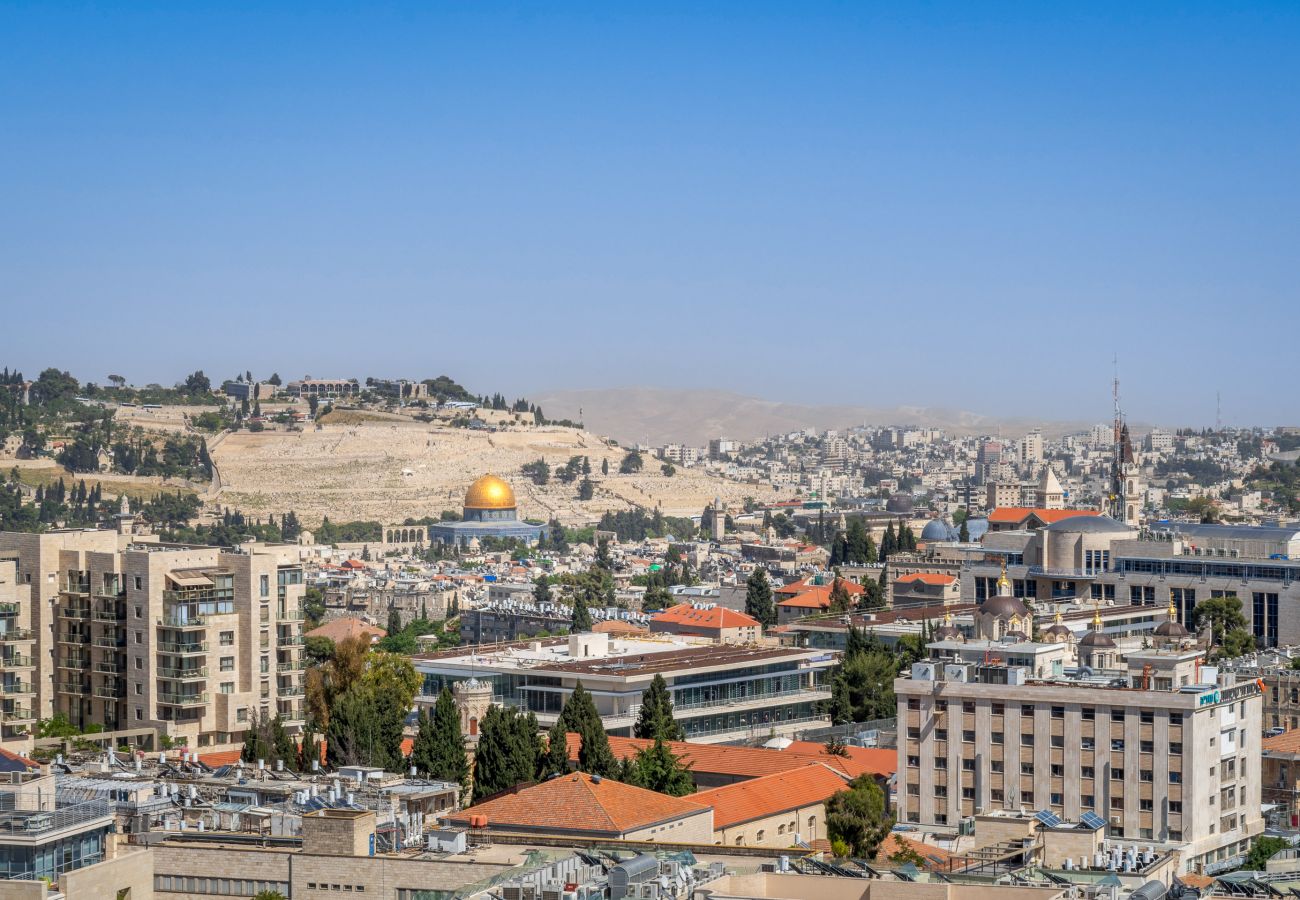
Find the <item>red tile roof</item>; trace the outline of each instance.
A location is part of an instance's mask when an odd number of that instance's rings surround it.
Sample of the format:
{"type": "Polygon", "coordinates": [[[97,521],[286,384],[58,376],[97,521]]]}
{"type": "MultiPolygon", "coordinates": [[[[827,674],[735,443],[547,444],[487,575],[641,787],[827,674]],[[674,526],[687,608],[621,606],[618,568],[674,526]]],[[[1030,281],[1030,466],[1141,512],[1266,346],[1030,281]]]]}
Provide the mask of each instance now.
{"type": "MultiPolygon", "coordinates": [[[[812,742],[795,742],[786,750],[671,741],[666,742],[671,752],[680,757],[695,773],[740,778],[754,778],[798,768],[813,762],[820,762],[852,778],[864,774],[889,775],[897,770],[897,756],[894,751],[847,747],[848,756],[830,755],[823,744],[812,742]]],[[[620,759],[632,757],[640,750],[654,745],[652,740],[627,737],[609,736],[609,743],[613,754],[620,759]]],[[[580,742],[578,735],[571,733],[567,736],[568,755],[571,760],[577,759],[580,742]]]]}
{"type": "Polygon", "coordinates": [[[715,830],[823,802],[832,795],[845,789],[850,779],[842,773],[816,762],[808,762],[799,768],[747,780],[697,793],[693,796],[697,802],[710,804],[714,810],[714,826],[715,830]]]}
{"type": "Polygon", "coordinates": [[[591,631],[596,633],[619,634],[631,634],[644,635],[649,632],[643,627],[618,620],[604,620],[593,625],[591,631]]]}
{"type": "Polygon", "coordinates": [[[362,634],[369,636],[372,640],[385,637],[388,633],[383,629],[369,624],[360,619],[353,617],[340,617],[329,621],[305,633],[307,637],[325,637],[337,643],[362,634]]]}
{"type": "Polygon", "coordinates": [[[1300,752],[1300,729],[1291,729],[1277,735],[1263,738],[1261,742],[1261,750],[1270,751],[1281,753],[1295,753],[1300,752]]]}
{"type": "Polygon", "coordinates": [[[709,604],[702,606],[689,603],[682,603],[671,607],[651,617],[651,622],[692,626],[708,629],[735,628],[760,628],[761,622],[745,614],[725,607],[709,604]]]}
{"type": "Polygon", "coordinates": [[[914,582],[918,581],[928,585],[936,585],[947,586],[953,584],[956,580],[955,576],[942,574],[930,573],[915,573],[915,574],[903,576],[898,579],[899,582],[914,582]]]}
{"type": "Polygon", "coordinates": [[[35,770],[40,768],[38,763],[7,750],[0,748],[0,759],[4,764],[0,766],[0,771],[8,772],[13,771],[21,771],[25,769],[35,770]]]}
{"type": "Polygon", "coordinates": [[[692,800],[674,797],[608,779],[597,779],[585,773],[574,772],[549,779],[539,784],[496,796],[450,816],[449,821],[455,824],[468,824],[470,815],[486,816],[489,828],[505,830],[543,830],[551,832],[588,833],[613,836],[699,814],[708,808],[692,800]]]}
{"type": "Polygon", "coordinates": [[[1032,515],[1049,524],[1075,516],[1096,516],[1100,514],[1098,510],[1082,509],[1054,509],[1019,507],[997,507],[986,516],[989,522],[995,524],[1013,524],[1023,522],[1032,515]]]}
{"type": "Polygon", "coordinates": [[[878,850],[876,859],[882,861],[887,860],[906,848],[914,851],[924,858],[926,868],[933,869],[943,868],[952,855],[949,851],[934,845],[902,836],[896,833],[890,833],[885,839],[878,850]]]}
{"type": "Polygon", "coordinates": [[[233,750],[199,754],[199,759],[205,765],[211,768],[218,768],[222,766],[231,765],[239,761],[242,755],[242,751],[238,749],[233,750]]]}

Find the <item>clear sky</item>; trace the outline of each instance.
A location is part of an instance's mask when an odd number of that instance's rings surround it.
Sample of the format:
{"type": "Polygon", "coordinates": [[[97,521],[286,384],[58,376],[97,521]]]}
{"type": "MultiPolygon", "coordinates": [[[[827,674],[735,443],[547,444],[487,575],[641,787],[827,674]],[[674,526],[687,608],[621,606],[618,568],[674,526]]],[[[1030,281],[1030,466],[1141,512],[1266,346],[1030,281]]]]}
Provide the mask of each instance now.
{"type": "Polygon", "coordinates": [[[642,385],[724,388],[780,400],[940,406],[1062,419],[1106,419],[1112,354],[1119,353],[1127,408],[1137,420],[1210,424],[1219,389],[1228,423],[1300,421],[1295,389],[1300,233],[1300,3],[631,3],[426,3],[0,3],[0,362],[30,372],[52,363],[94,381],[115,370],[135,381],[173,381],[199,366],[218,379],[249,368],[259,375],[455,377],[481,392],[642,385]]]}

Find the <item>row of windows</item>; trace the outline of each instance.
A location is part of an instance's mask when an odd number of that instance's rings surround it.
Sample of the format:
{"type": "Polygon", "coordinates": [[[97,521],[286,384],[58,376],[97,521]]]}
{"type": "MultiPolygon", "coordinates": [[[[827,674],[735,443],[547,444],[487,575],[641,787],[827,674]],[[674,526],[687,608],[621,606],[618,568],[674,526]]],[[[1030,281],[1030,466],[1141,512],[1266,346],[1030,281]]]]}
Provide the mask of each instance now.
{"type": "MultiPolygon", "coordinates": [[[[1113,781],[1124,781],[1126,773],[1124,768],[1112,766],[1109,771],[1109,779],[1113,781]]],[[[948,758],[943,756],[935,756],[933,760],[933,768],[945,772],[948,768],[948,758]]],[[[1139,769],[1139,782],[1153,783],[1154,769],[1139,769]]],[[[1080,777],[1084,779],[1094,779],[1096,775],[1094,766],[1080,766],[1080,777]]],[[[1031,762],[1020,762],[1020,775],[1035,775],[1035,765],[1031,762]]],[[[1003,760],[990,760],[990,771],[995,774],[1006,772],[1003,760]]],[[[1167,773],[1169,784],[1182,784],[1181,772],[1172,770],[1167,773]]],[[[1052,764],[1049,771],[1052,777],[1064,777],[1064,767],[1059,764],[1052,764]]],[[[920,768],[920,759],[919,755],[908,755],[907,764],[909,768],[920,768]]],[[[976,771],[975,760],[962,759],[962,771],[976,771]]]]}
{"type": "MultiPolygon", "coordinates": [[[[1123,708],[1112,708],[1109,713],[1110,719],[1116,722],[1124,722],[1131,711],[1123,708]]],[[[1138,715],[1140,724],[1153,724],[1155,720],[1154,712],[1149,709],[1141,709],[1138,715]]],[[[1081,720],[1093,722],[1096,718],[1096,709],[1092,707],[1081,707],[1080,712],[1081,720]]],[[[1032,704],[1021,704],[1019,711],[1022,717],[1033,717],[1038,707],[1032,704]]],[[[1183,725],[1183,713],[1173,711],[1169,716],[1169,725],[1178,726],[1183,725]]],[[[961,703],[962,713],[975,713],[978,705],[972,700],[966,700],[961,703]]],[[[992,715],[1004,715],[1006,711],[1006,704],[999,702],[993,702],[990,709],[992,715]]],[[[1050,711],[1051,718],[1061,719],[1065,717],[1065,706],[1051,706],[1050,711]]],[[[949,702],[945,700],[937,700],[934,704],[934,713],[941,714],[948,710],[949,702]]],[[[908,710],[919,710],[921,707],[920,698],[908,698],[908,710]]]]}
{"type": "Polygon", "coordinates": [[[155,875],[155,887],[157,891],[242,897],[249,897],[262,892],[278,892],[285,896],[289,896],[290,887],[288,882],[175,875],[161,875],[155,875]]]}
{"type": "MultiPolygon", "coordinates": [[[[1080,749],[1093,751],[1098,749],[1095,737],[1085,736],[1080,739],[1080,749]]],[[[1149,754],[1154,752],[1154,740],[1140,740],[1138,744],[1139,753],[1149,754]]],[[[1125,739],[1110,739],[1110,750],[1114,752],[1123,752],[1126,748],[1125,739]]],[[[1053,748],[1065,748],[1065,739],[1063,735],[1051,735],[1049,745],[1053,748]]],[[[945,743],[948,739],[948,729],[938,728],[934,730],[934,741],[945,743]]],[[[1021,746],[1031,747],[1035,745],[1035,734],[1020,734],[1021,746]]],[[[1182,755],[1182,742],[1169,742],[1168,747],[1169,754],[1177,756],[1182,755]]],[[[975,730],[962,730],[962,743],[974,743],[976,739],[975,730]]],[[[992,745],[1004,745],[1004,732],[992,732],[990,736],[992,745]]],[[[907,737],[912,740],[918,740],[920,736],[920,729],[914,726],[908,728],[907,737]]]]}

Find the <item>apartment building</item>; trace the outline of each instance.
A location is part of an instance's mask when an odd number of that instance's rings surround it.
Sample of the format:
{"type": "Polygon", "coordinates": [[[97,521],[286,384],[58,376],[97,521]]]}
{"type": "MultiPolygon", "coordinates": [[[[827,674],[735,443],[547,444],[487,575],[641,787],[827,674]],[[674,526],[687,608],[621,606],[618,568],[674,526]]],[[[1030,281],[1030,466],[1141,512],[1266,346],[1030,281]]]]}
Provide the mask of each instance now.
{"type": "MultiPolygon", "coordinates": [[[[254,714],[281,715],[291,727],[303,723],[302,611],[303,576],[296,546],[248,544],[238,549],[163,544],[132,533],[129,513],[123,513],[117,530],[71,530],[34,534],[0,533],[0,555],[14,566],[16,585],[27,589],[4,631],[31,642],[0,645],[3,652],[34,661],[32,719],[62,713],[76,726],[102,725],[106,730],[151,727],[181,745],[197,748],[237,746],[254,714]]],[[[14,727],[15,748],[26,750],[30,735],[19,735],[14,727]]],[[[26,711],[21,694],[3,705],[26,711]]]]}
{"type": "Polygon", "coordinates": [[[960,642],[941,641],[931,645],[931,657],[895,681],[899,721],[899,822],[950,829],[975,815],[999,809],[1051,812],[1069,822],[1093,812],[1106,822],[1107,838],[1183,847],[1183,868],[1211,871],[1230,866],[1262,829],[1259,757],[1261,690],[1257,682],[1201,665],[1198,649],[1175,647],[1130,652],[1121,664],[1114,643],[1101,632],[1089,632],[1079,644],[1081,666],[1021,664],[1021,657],[1033,659],[1042,645],[1013,642],[982,647],[976,656],[960,653],[960,642]]]}
{"type": "Polygon", "coordinates": [[[34,700],[35,696],[33,651],[36,643],[30,620],[30,586],[18,584],[16,561],[9,559],[0,559],[0,687],[4,691],[0,697],[0,747],[25,744],[35,722],[34,700]]]}

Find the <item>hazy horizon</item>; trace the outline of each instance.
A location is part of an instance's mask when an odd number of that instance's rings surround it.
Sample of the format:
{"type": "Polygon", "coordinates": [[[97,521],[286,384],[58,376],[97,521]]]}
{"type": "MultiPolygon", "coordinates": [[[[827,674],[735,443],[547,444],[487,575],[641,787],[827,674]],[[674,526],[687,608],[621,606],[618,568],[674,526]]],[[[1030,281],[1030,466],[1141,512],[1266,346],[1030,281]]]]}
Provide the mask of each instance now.
{"type": "Polygon", "coordinates": [[[10,5],[0,10],[0,110],[7,128],[0,150],[0,289],[8,338],[0,362],[32,377],[48,365],[103,384],[108,373],[168,384],[199,368],[216,382],[249,368],[258,376],[453,377],[474,391],[522,396],[639,385],[716,390],[800,405],[931,406],[1002,418],[1107,421],[1113,353],[1119,356],[1125,412],[1136,422],[1213,425],[1218,391],[1225,425],[1286,424],[1300,420],[1300,400],[1274,385],[1295,356],[1299,180],[1296,174],[1300,7],[1275,2],[1219,6],[880,4],[433,5],[399,2],[376,8],[188,4],[182,7],[10,5]]]}

